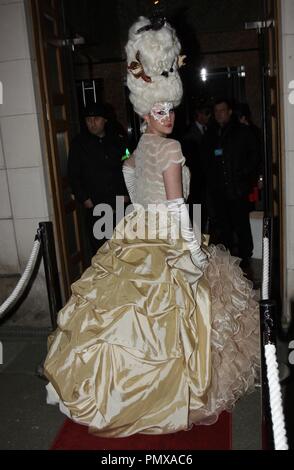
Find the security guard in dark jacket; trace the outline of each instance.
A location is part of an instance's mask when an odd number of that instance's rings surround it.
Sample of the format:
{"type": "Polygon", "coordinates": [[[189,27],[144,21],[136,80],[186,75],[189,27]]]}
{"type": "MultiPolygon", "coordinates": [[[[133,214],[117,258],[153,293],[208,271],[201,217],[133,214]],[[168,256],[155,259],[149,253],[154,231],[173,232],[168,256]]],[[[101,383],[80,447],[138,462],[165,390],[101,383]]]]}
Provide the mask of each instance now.
{"type": "Polygon", "coordinates": [[[126,149],[124,140],[122,136],[107,133],[106,126],[108,115],[106,105],[97,103],[89,106],[84,110],[86,129],[74,138],[71,144],[68,159],[68,175],[72,193],[77,201],[81,203],[85,210],[87,229],[93,255],[105,240],[98,240],[94,237],[93,228],[97,218],[93,216],[93,209],[96,205],[101,203],[108,204],[115,210],[116,202],[116,196],[127,196],[127,191],[124,181],[122,171],[122,158],[126,149]]]}
{"type": "Polygon", "coordinates": [[[253,243],[249,215],[249,205],[248,196],[254,184],[256,176],[256,168],[258,164],[258,151],[254,137],[247,127],[241,124],[232,117],[232,108],[228,100],[221,100],[215,104],[214,113],[216,124],[206,136],[202,149],[202,155],[205,167],[207,187],[207,195],[208,207],[211,225],[211,242],[216,243],[223,243],[233,254],[242,258],[241,266],[246,268],[253,251],[253,243]]]}

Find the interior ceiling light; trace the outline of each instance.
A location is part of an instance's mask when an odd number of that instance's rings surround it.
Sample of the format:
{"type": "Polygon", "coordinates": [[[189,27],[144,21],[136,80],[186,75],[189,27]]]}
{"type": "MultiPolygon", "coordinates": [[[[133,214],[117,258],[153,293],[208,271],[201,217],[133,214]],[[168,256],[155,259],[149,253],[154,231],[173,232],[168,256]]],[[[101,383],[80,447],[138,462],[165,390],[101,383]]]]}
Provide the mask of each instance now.
{"type": "Polygon", "coordinates": [[[206,68],[202,68],[200,72],[200,74],[201,80],[205,82],[207,79],[207,70],[206,68]]]}

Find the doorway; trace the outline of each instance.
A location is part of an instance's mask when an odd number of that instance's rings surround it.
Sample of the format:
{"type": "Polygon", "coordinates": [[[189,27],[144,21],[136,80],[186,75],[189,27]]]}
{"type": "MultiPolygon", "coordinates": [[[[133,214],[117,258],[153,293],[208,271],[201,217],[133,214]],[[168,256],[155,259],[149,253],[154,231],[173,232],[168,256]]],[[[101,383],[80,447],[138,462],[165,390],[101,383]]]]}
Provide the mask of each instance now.
{"type": "MultiPolygon", "coordinates": [[[[278,299],[283,291],[283,204],[281,191],[282,183],[280,142],[279,81],[278,33],[279,17],[278,1],[235,1],[240,13],[232,12],[232,22],[225,12],[225,6],[232,3],[214,1],[190,2],[178,0],[169,4],[167,13],[175,20],[177,9],[186,8],[186,17],[190,16],[190,23],[194,21],[198,32],[201,60],[191,68],[191,81],[189,101],[193,93],[213,95],[221,91],[230,97],[248,101],[256,124],[263,129],[265,182],[269,190],[264,209],[274,217],[274,277],[276,281],[273,293],[278,299]],[[245,23],[264,22],[265,26],[245,30],[245,23]],[[206,84],[198,85],[201,69],[207,70],[206,84]],[[223,13],[212,15],[212,9],[223,8],[223,13]]],[[[64,33],[61,22],[70,18],[73,31],[78,31],[81,24],[85,26],[91,13],[81,6],[83,14],[79,17],[76,7],[83,2],[67,2],[66,19],[61,8],[63,2],[51,0],[32,0],[34,16],[36,41],[38,45],[38,61],[41,84],[50,176],[53,197],[56,241],[58,245],[64,289],[67,297],[70,285],[83,271],[83,260],[79,216],[75,202],[71,199],[66,174],[66,158],[71,131],[70,122],[79,119],[70,117],[70,104],[66,94],[64,64],[69,62],[64,53],[64,33]]],[[[103,96],[114,104],[119,113],[119,120],[123,123],[134,147],[139,136],[138,121],[128,104],[125,88],[125,60],[123,50],[127,29],[138,14],[147,14],[142,2],[118,0],[109,2],[104,14],[101,10],[97,19],[103,25],[103,35],[99,42],[89,42],[82,54],[71,49],[72,44],[66,45],[68,53],[75,62],[71,77],[72,82],[77,79],[78,86],[86,80],[100,80],[103,96]],[[106,26],[112,19],[111,38],[107,35],[106,26]],[[139,3],[142,10],[138,11],[139,3]]],[[[189,112],[187,100],[179,123],[186,126],[189,112]]],[[[91,37],[94,41],[100,40],[92,30],[91,37]]],[[[257,228],[261,240],[260,220],[257,228]]],[[[89,24],[94,25],[92,18],[89,24]]],[[[84,2],[88,7],[90,2],[84,2]]],[[[257,413],[260,417],[260,408],[257,413]]]]}
{"type": "Polygon", "coordinates": [[[84,268],[84,261],[83,257],[80,218],[76,204],[72,197],[67,177],[67,157],[71,135],[70,98],[68,92],[69,88],[66,79],[66,66],[69,62],[64,49],[65,44],[63,35],[61,2],[54,0],[32,0],[31,3],[40,83],[43,114],[43,122],[45,131],[47,151],[47,160],[53,207],[55,243],[58,251],[62,286],[65,299],[69,299],[71,283],[79,278],[84,268]]]}

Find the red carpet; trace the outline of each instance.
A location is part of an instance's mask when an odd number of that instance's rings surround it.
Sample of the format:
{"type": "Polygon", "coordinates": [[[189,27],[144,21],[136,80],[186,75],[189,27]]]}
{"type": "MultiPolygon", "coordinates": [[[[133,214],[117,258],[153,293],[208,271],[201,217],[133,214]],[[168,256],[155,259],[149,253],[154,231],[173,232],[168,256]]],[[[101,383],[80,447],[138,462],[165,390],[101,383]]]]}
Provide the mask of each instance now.
{"type": "Polygon", "coordinates": [[[184,432],[184,431],[173,434],[155,436],[138,434],[125,438],[103,438],[94,436],[88,433],[88,428],[74,423],[67,419],[57,436],[51,448],[53,450],[231,450],[231,415],[224,412],[220,417],[217,423],[211,426],[194,426],[191,431],[184,432]]]}

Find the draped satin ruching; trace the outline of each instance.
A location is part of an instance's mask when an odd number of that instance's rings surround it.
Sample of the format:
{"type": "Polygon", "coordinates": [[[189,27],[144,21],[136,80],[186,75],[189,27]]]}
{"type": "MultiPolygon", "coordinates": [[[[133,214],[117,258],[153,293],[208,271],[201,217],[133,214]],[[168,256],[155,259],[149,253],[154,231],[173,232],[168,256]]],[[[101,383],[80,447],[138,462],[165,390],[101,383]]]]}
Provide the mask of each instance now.
{"type": "Polygon", "coordinates": [[[48,402],[59,404],[62,411],[76,421],[89,426],[91,432],[104,436],[126,436],[138,432],[149,434],[169,433],[188,429],[192,423],[209,424],[215,421],[222,410],[231,408],[239,397],[253,386],[259,362],[258,309],[251,286],[241,273],[237,260],[221,247],[208,247],[210,262],[204,274],[193,265],[184,241],[180,238],[173,238],[170,225],[167,238],[160,238],[157,228],[152,237],[134,238],[134,227],[148,227],[147,211],[136,209],[119,223],[111,240],[107,241],[92,260],[92,265],[72,287],[72,296],[64,308],[59,312],[57,329],[49,339],[49,351],[45,363],[45,373],[48,379],[48,402]]]}

